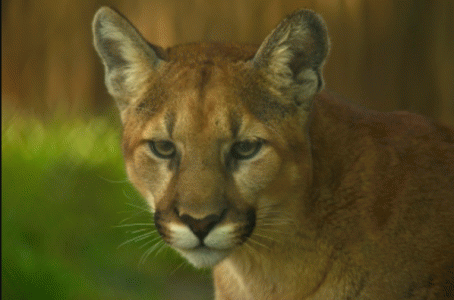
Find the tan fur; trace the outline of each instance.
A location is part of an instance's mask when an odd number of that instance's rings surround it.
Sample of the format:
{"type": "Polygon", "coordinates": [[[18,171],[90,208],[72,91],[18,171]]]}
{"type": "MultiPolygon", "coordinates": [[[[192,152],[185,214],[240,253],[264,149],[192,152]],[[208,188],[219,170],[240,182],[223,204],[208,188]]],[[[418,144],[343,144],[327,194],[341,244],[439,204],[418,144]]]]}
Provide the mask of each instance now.
{"type": "Polygon", "coordinates": [[[164,50],[146,43],[137,31],[119,14],[108,8],[98,10],[93,23],[95,46],[106,67],[106,84],[119,105],[124,126],[123,149],[129,178],[148,201],[155,214],[156,227],[165,241],[198,267],[212,266],[217,299],[454,299],[454,131],[420,116],[404,112],[383,113],[356,108],[321,91],[323,84],[321,71],[329,49],[329,41],[323,20],[313,12],[305,10],[290,15],[275,29],[260,47],[229,44],[199,43],[178,46],[164,50]],[[234,150],[239,142],[256,142],[262,146],[248,159],[239,158],[234,150]],[[170,141],[176,155],[166,158],[159,157],[151,142],[170,141]],[[202,237],[197,238],[201,228],[208,228],[202,237]]]}

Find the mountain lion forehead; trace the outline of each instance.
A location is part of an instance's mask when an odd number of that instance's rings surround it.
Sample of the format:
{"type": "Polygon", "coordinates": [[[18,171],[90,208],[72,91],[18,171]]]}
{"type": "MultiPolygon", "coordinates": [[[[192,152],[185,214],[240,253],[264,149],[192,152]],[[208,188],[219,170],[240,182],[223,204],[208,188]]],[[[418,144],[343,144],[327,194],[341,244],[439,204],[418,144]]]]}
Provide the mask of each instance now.
{"type": "Polygon", "coordinates": [[[257,45],[246,45],[206,42],[204,43],[194,43],[179,45],[166,49],[166,60],[173,61],[177,61],[192,62],[196,63],[201,61],[221,59],[222,61],[226,61],[226,60],[234,62],[239,61],[246,61],[252,59],[257,49],[257,45]]]}
{"type": "Polygon", "coordinates": [[[210,132],[216,135],[232,138],[236,138],[244,121],[243,114],[240,112],[238,107],[232,109],[227,103],[219,102],[215,93],[208,92],[206,101],[197,101],[201,99],[190,99],[193,101],[181,101],[177,106],[169,108],[164,115],[163,121],[169,137],[174,138],[181,136],[210,132]]]}
{"type": "Polygon", "coordinates": [[[260,87],[260,83],[254,82],[252,74],[246,72],[232,76],[230,69],[209,60],[199,62],[192,68],[186,67],[171,80],[166,83],[166,88],[169,92],[167,102],[168,111],[174,111],[167,116],[166,126],[170,135],[177,126],[177,131],[188,129],[199,131],[209,128],[219,130],[221,127],[225,131],[229,131],[232,137],[237,137],[246,114],[248,119],[253,118],[269,125],[271,120],[277,116],[281,118],[295,113],[295,107],[293,103],[284,103],[272,92],[260,87]],[[178,78],[179,84],[174,84],[174,78],[178,78]]]}
{"type": "MultiPolygon", "coordinates": [[[[171,64],[163,73],[162,77],[151,83],[147,90],[134,106],[136,114],[147,112],[155,113],[162,110],[165,107],[175,107],[175,109],[182,108],[180,104],[191,106],[192,109],[199,109],[205,105],[206,90],[229,90],[226,86],[228,79],[228,72],[222,67],[209,60],[204,61],[200,61],[191,65],[176,63],[171,64]]],[[[216,100],[218,105],[226,101],[223,93],[217,93],[216,100]]],[[[149,113],[143,117],[150,118],[149,113]]]]}

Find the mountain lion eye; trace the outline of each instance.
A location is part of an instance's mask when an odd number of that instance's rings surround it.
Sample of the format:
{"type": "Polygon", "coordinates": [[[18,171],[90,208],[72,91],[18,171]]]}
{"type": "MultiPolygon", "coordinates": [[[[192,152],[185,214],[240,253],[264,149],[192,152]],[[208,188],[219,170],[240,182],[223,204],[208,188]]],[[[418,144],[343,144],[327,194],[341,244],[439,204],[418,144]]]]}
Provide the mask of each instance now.
{"type": "Polygon", "coordinates": [[[170,159],[174,157],[176,152],[175,146],[172,142],[163,140],[164,141],[149,141],[149,146],[152,152],[158,157],[164,159],[170,159]]]}
{"type": "Polygon", "coordinates": [[[238,142],[232,146],[231,151],[232,156],[236,159],[242,160],[249,159],[255,156],[259,151],[260,150],[263,143],[260,141],[253,141],[248,140],[244,141],[238,142]]]}

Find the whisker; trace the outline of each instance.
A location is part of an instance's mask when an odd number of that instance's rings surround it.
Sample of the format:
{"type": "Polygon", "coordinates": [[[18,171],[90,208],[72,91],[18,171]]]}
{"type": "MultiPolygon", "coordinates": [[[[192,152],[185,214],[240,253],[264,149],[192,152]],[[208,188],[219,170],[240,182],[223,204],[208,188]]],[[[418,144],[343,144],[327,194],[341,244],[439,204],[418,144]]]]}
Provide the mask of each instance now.
{"type": "Polygon", "coordinates": [[[124,242],[117,247],[117,249],[125,245],[133,242],[137,242],[145,239],[153,235],[153,232],[147,232],[147,233],[140,235],[136,237],[130,239],[124,242]]]}
{"type": "Polygon", "coordinates": [[[267,250],[271,250],[270,248],[259,242],[251,238],[253,237],[251,235],[248,240],[258,245],[263,247],[264,248],[269,249],[267,250]]]}
{"type": "Polygon", "coordinates": [[[125,189],[122,190],[123,194],[127,199],[132,200],[132,197],[127,194],[125,189]]]}
{"type": "Polygon", "coordinates": [[[170,276],[174,275],[178,269],[182,267],[182,266],[186,264],[186,262],[184,261],[178,265],[169,275],[170,276]]]}
{"type": "Polygon", "coordinates": [[[256,232],[255,235],[262,237],[280,244],[283,244],[286,239],[290,236],[290,233],[277,230],[270,230],[261,228],[257,228],[257,231],[260,232],[264,233],[266,235],[262,235],[256,232]],[[271,237],[270,235],[271,232],[271,237]],[[277,233],[277,237],[276,235],[277,233]]]}
{"type": "Polygon", "coordinates": [[[268,232],[273,232],[281,234],[281,233],[284,234],[288,235],[289,233],[286,229],[285,231],[282,224],[282,226],[274,224],[263,224],[259,223],[255,228],[268,232]]]}
{"type": "Polygon", "coordinates": [[[141,257],[139,261],[139,267],[144,264],[149,255],[160,245],[164,244],[164,241],[161,240],[144,252],[144,253],[141,257]]]}
{"type": "Polygon", "coordinates": [[[257,220],[262,221],[260,220],[267,221],[272,221],[273,223],[280,222],[285,222],[292,223],[296,222],[292,219],[288,218],[278,218],[268,215],[267,216],[261,217],[257,217],[257,220]]]}
{"type": "MultiPolygon", "coordinates": [[[[147,228],[142,228],[144,229],[140,229],[129,232],[127,233],[135,234],[141,232],[146,231],[149,229],[147,228]]],[[[156,230],[152,231],[155,232],[156,232],[156,230]]]]}
{"type": "Polygon", "coordinates": [[[257,213],[257,216],[273,216],[273,215],[277,217],[285,217],[289,218],[292,217],[292,214],[285,212],[281,210],[270,209],[261,207],[256,213],[257,213]]]}
{"type": "Polygon", "coordinates": [[[261,235],[261,234],[254,233],[254,236],[256,236],[264,238],[269,240],[273,242],[277,242],[276,240],[272,238],[265,235],[261,235]]]}
{"type": "Polygon", "coordinates": [[[277,217],[272,214],[264,214],[262,215],[257,215],[256,218],[258,220],[262,220],[275,221],[273,222],[280,221],[285,221],[291,223],[295,223],[296,221],[292,218],[284,216],[279,216],[277,217]]]}
{"type": "Polygon", "coordinates": [[[134,208],[136,208],[144,212],[146,212],[151,213],[148,207],[149,206],[141,206],[131,203],[130,204],[129,202],[125,204],[134,208]]]}
{"type": "Polygon", "coordinates": [[[263,222],[257,221],[257,224],[263,226],[282,226],[292,224],[291,222],[281,222],[283,221],[277,222],[263,222]]]}
{"type": "Polygon", "coordinates": [[[147,245],[156,241],[157,240],[158,240],[162,237],[158,236],[149,241],[139,247],[139,249],[141,249],[145,247],[147,245]]]}
{"type": "Polygon", "coordinates": [[[161,247],[157,250],[154,257],[156,258],[159,253],[164,249],[167,248],[165,243],[163,243],[161,247]]]}
{"type": "Polygon", "coordinates": [[[129,224],[125,224],[115,225],[112,227],[119,228],[125,227],[142,226],[147,226],[154,227],[154,223],[133,223],[129,224]]]}
{"type": "MultiPolygon", "coordinates": [[[[149,210],[147,206],[141,206],[131,203],[127,203],[125,204],[135,209],[138,209],[139,211],[133,213],[132,216],[125,218],[119,222],[120,224],[125,222],[138,216],[144,213],[147,213],[151,215],[152,217],[152,214],[150,210],[149,210]]],[[[131,213],[134,211],[121,211],[123,212],[118,212],[121,213],[131,213]]]]}
{"type": "Polygon", "coordinates": [[[104,180],[110,183],[125,183],[129,182],[128,178],[126,177],[125,179],[121,180],[113,180],[105,178],[99,175],[97,175],[100,179],[104,180]]]}
{"type": "Polygon", "coordinates": [[[278,221],[286,221],[295,222],[295,220],[289,216],[282,215],[270,214],[266,213],[268,214],[258,215],[256,216],[258,220],[259,219],[273,220],[278,221]]]}
{"type": "Polygon", "coordinates": [[[249,239],[244,243],[243,243],[247,248],[253,251],[253,252],[258,254],[259,253],[257,249],[256,249],[250,244],[249,239]]]}
{"type": "MultiPolygon", "coordinates": [[[[132,219],[146,212],[142,211],[140,211],[135,213],[132,216],[125,218],[119,222],[120,224],[132,219]]],[[[129,213],[132,211],[122,211],[124,212],[120,212],[123,213],[129,213]]]]}

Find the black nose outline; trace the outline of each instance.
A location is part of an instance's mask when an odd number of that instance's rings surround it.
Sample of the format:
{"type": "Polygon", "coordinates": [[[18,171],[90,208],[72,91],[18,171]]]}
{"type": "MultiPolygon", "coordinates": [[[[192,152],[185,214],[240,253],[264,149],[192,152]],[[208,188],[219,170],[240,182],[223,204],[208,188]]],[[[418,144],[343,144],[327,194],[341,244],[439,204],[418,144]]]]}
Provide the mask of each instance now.
{"type": "Polygon", "coordinates": [[[199,240],[203,242],[203,240],[216,225],[220,223],[226,214],[226,209],[220,214],[212,214],[205,217],[201,219],[197,219],[187,214],[184,214],[179,217],[181,221],[187,225],[191,230],[199,239],[199,240]]]}

